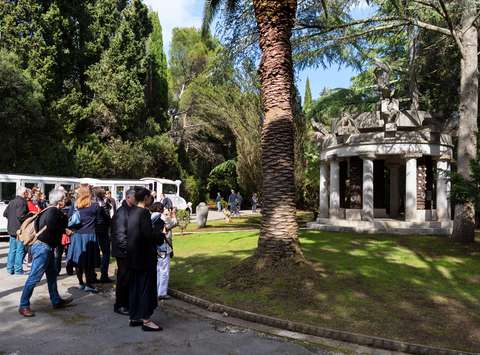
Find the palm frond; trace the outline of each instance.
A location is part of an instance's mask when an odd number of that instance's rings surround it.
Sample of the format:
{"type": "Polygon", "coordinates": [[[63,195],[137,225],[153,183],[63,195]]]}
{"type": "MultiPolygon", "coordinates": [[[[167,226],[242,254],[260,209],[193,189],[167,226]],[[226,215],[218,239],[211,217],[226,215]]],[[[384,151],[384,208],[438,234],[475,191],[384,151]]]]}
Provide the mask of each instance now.
{"type": "Polygon", "coordinates": [[[209,35],[210,29],[211,24],[213,20],[223,4],[225,3],[225,11],[230,14],[234,13],[236,11],[239,1],[240,0],[205,0],[203,14],[202,26],[201,31],[202,31],[202,35],[205,39],[209,35]]]}
{"type": "MultiPolygon", "coordinates": [[[[215,16],[219,10],[221,6],[223,1],[221,0],[205,0],[203,12],[202,26],[201,30],[202,32],[202,36],[206,38],[209,35],[210,29],[211,24],[215,16]]],[[[229,4],[233,0],[228,0],[229,4]]]]}

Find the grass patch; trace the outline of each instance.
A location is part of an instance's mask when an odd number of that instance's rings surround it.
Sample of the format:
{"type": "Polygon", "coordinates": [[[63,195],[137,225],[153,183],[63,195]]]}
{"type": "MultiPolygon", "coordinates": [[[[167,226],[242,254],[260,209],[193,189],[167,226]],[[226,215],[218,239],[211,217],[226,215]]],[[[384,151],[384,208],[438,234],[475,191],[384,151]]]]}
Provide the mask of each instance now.
{"type": "Polygon", "coordinates": [[[438,237],[371,235],[309,231],[301,233],[301,242],[306,258],[312,263],[316,275],[312,278],[311,269],[292,273],[287,270],[279,275],[265,275],[263,282],[249,283],[248,276],[238,274],[245,282],[231,286],[229,279],[232,269],[237,270],[240,263],[253,254],[257,244],[258,232],[239,231],[235,233],[216,234],[210,233],[181,236],[177,233],[175,237],[175,257],[172,261],[171,287],[217,302],[244,309],[292,320],[343,330],[437,346],[473,351],[480,349],[480,247],[478,243],[472,246],[455,245],[446,238],[438,237]]]}

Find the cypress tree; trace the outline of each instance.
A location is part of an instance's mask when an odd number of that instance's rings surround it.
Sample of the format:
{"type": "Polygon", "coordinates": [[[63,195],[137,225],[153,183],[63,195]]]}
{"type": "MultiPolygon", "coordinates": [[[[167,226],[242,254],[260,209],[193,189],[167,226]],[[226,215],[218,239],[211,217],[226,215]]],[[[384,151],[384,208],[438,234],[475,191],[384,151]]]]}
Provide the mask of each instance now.
{"type": "Polygon", "coordinates": [[[168,90],[167,67],[167,62],[163,47],[162,28],[157,13],[150,11],[149,16],[153,29],[147,42],[147,54],[146,65],[147,75],[145,93],[145,98],[147,109],[147,114],[162,125],[166,129],[168,104],[168,90]]]}
{"type": "Polygon", "coordinates": [[[304,111],[307,111],[311,106],[313,101],[312,99],[312,95],[310,85],[310,81],[308,77],[307,77],[305,90],[304,101],[304,111]]]}

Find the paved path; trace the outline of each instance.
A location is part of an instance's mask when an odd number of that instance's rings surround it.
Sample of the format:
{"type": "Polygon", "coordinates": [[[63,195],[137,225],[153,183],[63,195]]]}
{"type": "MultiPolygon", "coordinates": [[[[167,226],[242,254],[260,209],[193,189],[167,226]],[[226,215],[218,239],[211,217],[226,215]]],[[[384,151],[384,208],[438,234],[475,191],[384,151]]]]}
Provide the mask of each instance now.
{"type": "Polygon", "coordinates": [[[325,354],[333,353],[321,349],[306,347],[283,339],[263,335],[241,327],[225,327],[224,323],[196,315],[191,312],[162,304],[152,317],[166,329],[161,333],[147,333],[138,328],[128,327],[128,317],[118,315],[112,312],[113,288],[109,287],[103,289],[101,293],[95,295],[76,290],[76,278],[72,276],[60,276],[59,289],[62,295],[71,295],[74,299],[74,306],[61,310],[53,310],[50,305],[45,280],[35,290],[32,299],[32,308],[38,315],[29,319],[20,317],[17,312],[19,297],[27,276],[11,276],[6,273],[5,266],[8,249],[7,243],[1,242],[0,247],[0,354],[163,354],[325,354]]]}
{"type": "MultiPolygon", "coordinates": [[[[207,223],[208,225],[208,221],[221,220],[223,220],[225,217],[223,212],[219,212],[216,210],[211,210],[210,208],[208,215],[207,223]]],[[[252,210],[242,210],[240,211],[240,215],[241,217],[254,216],[259,216],[260,214],[260,209],[258,209],[256,214],[253,213],[252,210]]],[[[195,223],[196,217],[195,212],[191,217],[191,221],[195,223]]]]}

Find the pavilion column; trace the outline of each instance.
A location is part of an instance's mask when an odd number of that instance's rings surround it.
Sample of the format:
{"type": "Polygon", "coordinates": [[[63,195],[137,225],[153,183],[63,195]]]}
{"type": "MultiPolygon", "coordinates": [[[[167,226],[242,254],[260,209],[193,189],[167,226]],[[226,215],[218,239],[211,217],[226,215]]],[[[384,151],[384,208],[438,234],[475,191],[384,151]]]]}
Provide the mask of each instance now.
{"type": "Polygon", "coordinates": [[[329,218],[329,201],[328,178],[328,161],[320,161],[320,186],[319,201],[319,218],[329,218]]]}
{"type": "Polygon", "coordinates": [[[438,221],[449,221],[450,219],[449,209],[448,194],[449,181],[448,176],[449,170],[450,168],[448,160],[438,160],[437,163],[436,191],[436,212],[438,221]]]}
{"type": "Polygon", "coordinates": [[[330,205],[329,214],[330,218],[339,218],[340,200],[340,182],[339,180],[340,176],[340,172],[339,161],[335,158],[330,161],[330,205]]]}
{"type": "Polygon", "coordinates": [[[369,221],[374,221],[374,186],[373,182],[374,178],[374,166],[373,157],[362,157],[363,161],[363,165],[362,204],[362,220],[369,221]]]}
{"type": "Polygon", "coordinates": [[[405,221],[415,221],[417,218],[417,156],[408,156],[406,159],[406,185],[405,208],[405,221]]]}
{"type": "Polygon", "coordinates": [[[390,202],[389,206],[390,214],[390,218],[398,218],[400,209],[400,200],[399,183],[400,185],[399,176],[399,165],[390,165],[390,186],[389,190],[390,194],[390,202]]]}

